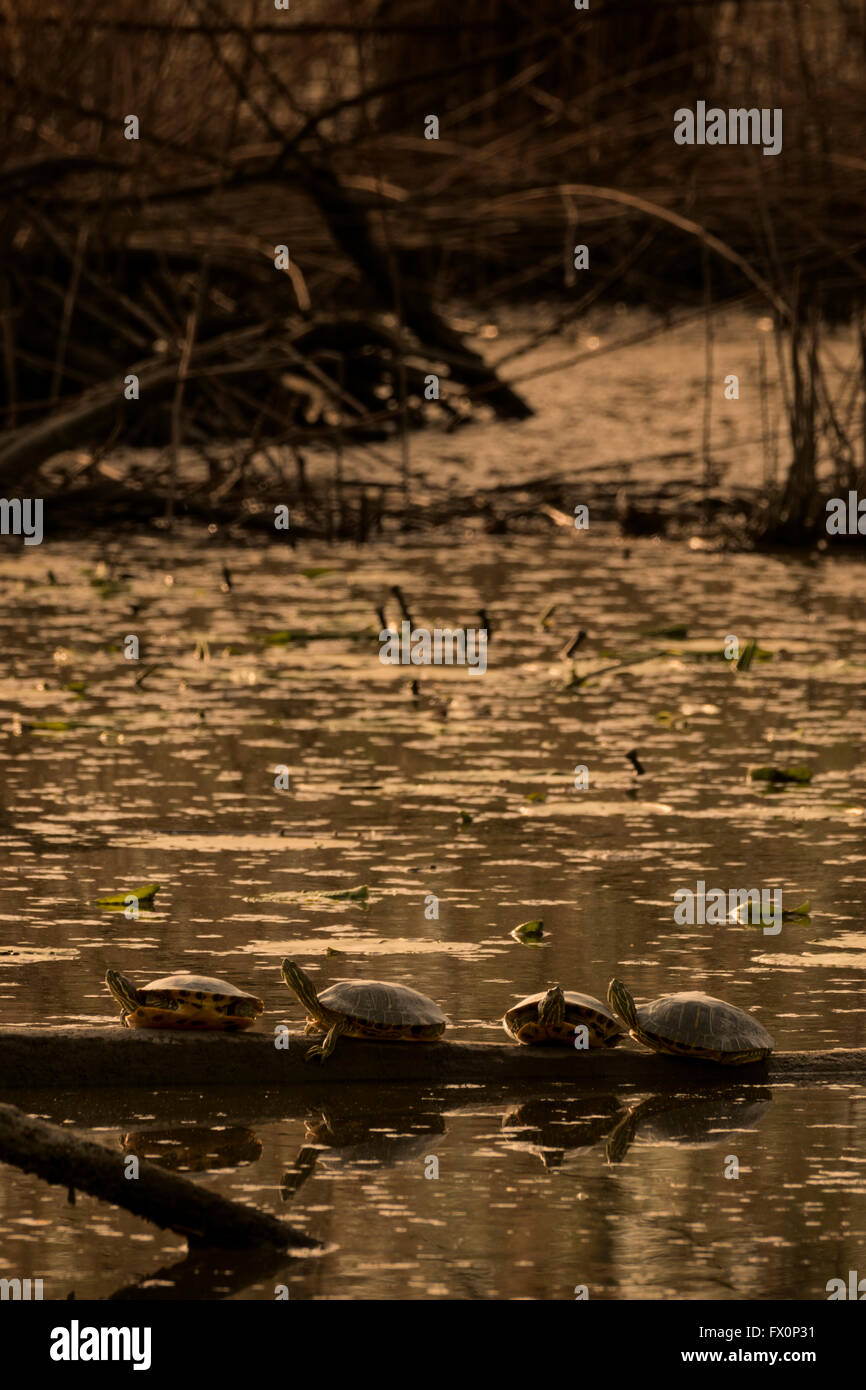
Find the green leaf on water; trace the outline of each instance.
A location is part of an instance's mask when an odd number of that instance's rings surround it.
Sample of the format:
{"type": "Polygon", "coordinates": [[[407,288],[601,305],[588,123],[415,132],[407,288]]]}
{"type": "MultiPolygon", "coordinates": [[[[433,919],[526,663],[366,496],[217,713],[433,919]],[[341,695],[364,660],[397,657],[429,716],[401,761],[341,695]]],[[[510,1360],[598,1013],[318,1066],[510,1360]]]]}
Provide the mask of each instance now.
{"type": "Polygon", "coordinates": [[[547,792],[542,791],[528,793],[526,796],[526,800],[530,802],[545,802],[547,798],[547,792]]]}
{"type": "Polygon", "coordinates": [[[749,769],[749,776],[750,780],[767,782],[773,784],[782,784],[789,783],[806,784],[812,781],[812,772],[808,767],[801,765],[794,765],[786,768],[764,767],[754,767],[749,769]]]}
{"type": "Polygon", "coordinates": [[[468,825],[472,823],[474,818],[469,812],[461,809],[459,813],[460,819],[462,825],[468,825]]]}
{"type": "Polygon", "coordinates": [[[353,902],[367,909],[370,891],[366,884],[352,889],[330,891],[316,890],[288,890],[264,894],[248,901],[261,901],[287,904],[291,903],[312,904],[328,901],[353,902]]]}
{"type": "Polygon", "coordinates": [[[109,599],[123,593],[128,593],[130,585],[126,582],[121,580],[102,579],[92,575],[89,580],[90,586],[96,590],[103,599],[109,599]]]}
{"type": "Polygon", "coordinates": [[[543,921],[539,919],[534,919],[521,924],[514,929],[510,934],[514,938],[526,944],[533,944],[538,942],[543,936],[543,921]]]}
{"type": "Polygon", "coordinates": [[[320,576],[332,573],[334,572],[333,567],[328,566],[314,567],[302,569],[299,574],[308,579],[314,579],[320,576]]]}
{"type": "MultiPolygon", "coordinates": [[[[727,921],[732,922],[738,922],[746,924],[768,926],[776,920],[773,909],[768,905],[766,915],[763,911],[763,905],[750,901],[741,904],[728,914],[727,921]]],[[[793,909],[782,908],[781,918],[782,922],[794,922],[804,926],[808,924],[810,912],[810,904],[808,900],[793,909]]]]}
{"type": "Polygon", "coordinates": [[[806,900],[796,908],[790,909],[783,909],[782,917],[783,921],[801,918],[808,918],[811,912],[810,900],[806,900]]]}
{"type": "Polygon", "coordinates": [[[294,643],[303,644],[315,641],[325,641],[368,640],[371,630],[324,630],[320,631],[302,630],[286,630],[272,631],[254,630],[250,632],[251,640],[270,646],[284,646],[294,643]]]}
{"type": "Polygon", "coordinates": [[[353,889],[349,889],[330,892],[322,892],[320,896],[336,901],[349,901],[366,902],[369,896],[369,889],[367,885],[362,885],[353,889]]]}
{"type": "Polygon", "coordinates": [[[134,889],[128,889],[101,897],[96,900],[98,906],[125,906],[127,897],[134,896],[139,903],[152,901],[161,886],[157,883],[149,883],[134,889]]]}
{"type": "Polygon", "coordinates": [[[71,730],[74,727],[71,721],[60,719],[55,720],[27,721],[26,728],[31,732],[59,732],[71,730]]]}

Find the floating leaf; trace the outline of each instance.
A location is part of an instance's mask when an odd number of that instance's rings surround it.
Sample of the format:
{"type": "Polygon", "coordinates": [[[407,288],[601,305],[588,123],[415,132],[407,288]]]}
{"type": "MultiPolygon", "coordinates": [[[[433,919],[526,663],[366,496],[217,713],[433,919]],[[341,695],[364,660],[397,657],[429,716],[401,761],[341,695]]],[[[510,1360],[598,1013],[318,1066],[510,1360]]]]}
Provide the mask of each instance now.
{"type": "Polygon", "coordinates": [[[320,576],[332,573],[334,572],[333,567],[326,566],[314,567],[302,569],[299,574],[308,579],[314,579],[320,576]]]}
{"type": "Polygon", "coordinates": [[[95,589],[103,599],[108,599],[114,597],[119,594],[129,592],[129,583],[119,580],[103,579],[91,576],[89,580],[91,587],[95,589]]]}
{"type": "Polygon", "coordinates": [[[520,924],[509,934],[514,938],[526,944],[533,944],[538,942],[543,935],[543,920],[536,919],[520,924]]]}
{"type": "Polygon", "coordinates": [[[335,891],[288,890],[265,894],[252,901],[262,901],[280,903],[314,903],[326,901],[338,901],[355,902],[367,907],[370,890],[365,884],[355,888],[335,891]]]}
{"type": "Polygon", "coordinates": [[[469,812],[461,809],[459,813],[460,819],[462,825],[468,825],[472,823],[474,818],[469,812]]]}
{"type": "Polygon", "coordinates": [[[542,791],[528,793],[526,796],[526,800],[530,802],[545,802],[547,799],[547,792],[542,791]]]}
{"type": "Polygon", "coordinates": [[[663,710],[656,713],[654,717],[657,722],[668,725],[672,729],[684,728],[688,727],[688,716],[683,712],[676,713],[668,710],[663,710]]]}
{"type": "Polygon", "coordinates": [[[750,639],[747,643],[740,656],[736,666],[738,672],[749,670],[758,648],[756,639],[750,639]]]}
{"type": "Polygon", "coordinates": [[[140,903],[152,901],[161,886],[157,883],[150,883],[134,889],[129,889],[103,896],[96,900],[98,906],[125,906],[127,897],[134,896],[140,903]]]}
{"type": "Polygon", "coordinates": [[[783,920],[790,920],[800,918],[808,918],[811,912],[810,900],[806,900],[796,908],[792,909],[784,909],[782,914],[783,920]]]}
{"type": "Polygon", "coordinates": [[[322,892],[321,896],[332,900],[339,901],[343,900],[350,901],[362,901],[366,902],[369,896],[369,889],[367,885],[362,885],[356,888],[329,892],[322,892]]]}
{"type": "MultiPolygon", "coordinates": [[[[751,901],[740,904],[728,914],[726,920],[732,923],[736,922],[754,925],[770,925],[776,921],[775,910],[769,903],[765,905],[761,903],[756,904],[751,901]]],[[[783,910],[782,921],[785,915],[783,910]]]]}
{"type": "Polygon", "coordinates": [[[314,641],[355,640],[363,639],[368,641],[370,629],[363,630],[325,630],[321,631],[301,630],[284,630],[274,631],[254,630],[250,632],[250,639],[270,646],[284,646],[293,643],[303,644],[314,641]]]}
{"type": "Polygon", "coordinates": [[[785,768],[763,767],[756,767],[749,769],[749,776],[750,780],[767,782],[773,784],[797,783],[804,784],[811,782],[813,774],[809,768],[802,765],[796,765],[785,768]]]}
{"type": "Polygon", "coordinates": [[[25,726],[31,732],[59,732],[71,730],[74,727],[71,721],[60,719],[54,720],[28,721],[25,726]]]}

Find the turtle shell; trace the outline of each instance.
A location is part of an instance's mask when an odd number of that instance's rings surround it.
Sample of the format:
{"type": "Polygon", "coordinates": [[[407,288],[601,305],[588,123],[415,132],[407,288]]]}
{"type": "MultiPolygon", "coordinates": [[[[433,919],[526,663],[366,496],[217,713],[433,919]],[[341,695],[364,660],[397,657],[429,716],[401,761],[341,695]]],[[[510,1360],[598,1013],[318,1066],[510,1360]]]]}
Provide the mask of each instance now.
{"type": "Polygon", "coordinates": [[[758,1021],[741,1009],[724,1001],[696,992],[685,992],[661,997],[635,1009],[643,1040],[662,1051],[723,1061],[745,1061],[758,1060],[769,1055],[775,1045],[774,1040],[758,1021]]]}
{"type": "Polygon", "coordinates": [[[188,996],[202,1003],[207,1003],[217,1007],[239,997],[250,999],[255,998],[231,983],[222,979],[179,973],[155,980],[143,986],[137,987],[137,993],[142,1003],[150,1004],[153,1000],[149,996],[160,994],[188,996]]]}
{"type": "Polygon", "coordinates": [[[141,987],[131,986],[139,1008],[132,1010],[130,998],[122,1021],[131,1028],[189,1028],[238,1030],[249,1027],[265,1007],[261,1000],[225,980],[179,973],[154,980],[141,987]]]}
{"type": "Polygon", "coordinates": [[[541,1025],[538,1021],[538,1007],[548,992],[542,991],[521,1000],[505,1013],[502,1025],[508,1034],[519,1041],[529,1043],[566,1043],[573,1046],[575,1027],[583,1023],[588,1029],[590,1047],[605,1046],[624,1034],[622,1025],[610,1008],[595,997],[573,991],[564,991],[565,1011],[563,1022],[557,1025],[541,1025]]]}
{"type": "Polygon", "coordinates": [[[447,1017],[432,999],[406,985],[383,981],[353,980],[337,983],[318,995],[320,1003],[331,1011],[344,1015],[350,1024],[355,1024],[362,1036],[419,1037],[437,1037],[443,1032],[447,1024],[447,1017]]]}

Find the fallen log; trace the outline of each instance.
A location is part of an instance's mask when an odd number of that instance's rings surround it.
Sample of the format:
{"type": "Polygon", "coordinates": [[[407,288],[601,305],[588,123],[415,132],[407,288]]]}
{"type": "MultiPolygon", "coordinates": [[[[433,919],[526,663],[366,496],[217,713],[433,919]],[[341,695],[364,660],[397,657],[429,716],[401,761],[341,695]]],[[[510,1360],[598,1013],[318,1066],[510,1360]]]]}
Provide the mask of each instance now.
{"type": "Polygon", "coordinates": [[[367,284],[384,308],[397,314],[425,348],[449,361],[453,377],[489,403],[500,419],[524,420],[535,414],[523,397],[497,374],[479,353],[469,347],[463,335],[450,326],[434,305],[430,292],[417,276],[417,251],[395,245],[385,248],[375,240],[367,211],[327,165],[297,155],[294,166],[304,187],[317,206],[337,245],[361,270],[367,284]]]}
{"type": "Polygon", "coordinates": [[[275,1047],[275,1035],[256,1030],[241,1035],[128,1030],[112,1025],[92,1028],[0,1027],[0,1089],[36,1088],[67,1089],[98,1087],[178,1087],[241,1086],[274,1087],[332,1083],[432,1081],[481,1084],[567,1082],[578,1084],[629,1084],[656,1089],[752,1080],[806,1082],[834,1077],[866,1077],[866,1048],[774,1053],[766,1062],[734,1067],[650,1053],[628,1043],[614,1049],[528,1048],[515,1044],[440,1042],[425,1044],[342,1040],[326,1063],[304,1061],[310,1039],[296,1033],[285,1036],[286,1047],[275,1047]]]}
{"type": "Polygon", "coordinates": [[[322,1248],[319,1241],[276,1217],[223,1197],[146,1161],[138,1160],[138,1178],[126,1177],[128,1154],[112,1150],[29,1115],[10,1105],[0,1105],[0,1160],[66,1188],[75,1188],[125,1209],[163,1228],[171,1229],[185,1237],[191,1246],[258,1249],[322,1248]]]}
{"type": "MultiPolygon", "coordinates": [[[[0,446],[0,489],[5,491],[17,484],[25,485],[28,474],[36,470],[53,454],[83,445],[117,418],[121,418],[124,410],[124,379],[129,374],[138,376],[140,388],[154,397],[159,393],[165,395],[172,389],[177,379],[178,365],[176,360],[161,355],[147,358],[129,365],[116,379],[105,382],[48,415],[21,427],[7,435],[0,446]]],[[[267,324],[249,326],[197,345],[192,351],[190,373],[216,356],[256,344],[268,330],[267,324]]]]}

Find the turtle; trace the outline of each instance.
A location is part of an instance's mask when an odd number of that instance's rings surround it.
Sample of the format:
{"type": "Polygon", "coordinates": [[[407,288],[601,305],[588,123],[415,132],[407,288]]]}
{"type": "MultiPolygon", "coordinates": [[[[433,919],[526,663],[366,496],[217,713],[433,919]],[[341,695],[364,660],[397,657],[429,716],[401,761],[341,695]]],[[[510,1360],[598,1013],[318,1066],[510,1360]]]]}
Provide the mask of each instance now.
{"type": "Polygon", "coordinates": [[[587,1030],[585,1046],[592,1048],[615,1045],[624,1034],[616,1017],[606,1005],[592,996],[570,991],[563,991],[558,984],[545,991],[529,996],[521,1000],[507,1011],[502,1020],[505,1031],[520,1043],[529,1045],[550,1044],[576,1045],[576,1029],[584,1025],[587,1030]]]}
{"type": "Polygon", "coordinates": [[[122,1008],[121,1023],[130,1028],[203,1029],[239,1030],[249,1027],[264,1008],[263,1001],[222,979],[202,977],[180,973],[161,978],[139,988],[119,972],[108,970],[105,979],[109,990],[122,1008]]]}
{"type": "Polygon", "coordinates": [[[758,1021],[736,1006],[698,992],[685,992],[664,996],[638,1007],[625,986],[615,978],[609,985],[608,1000],[614,1011],[627,1026],[633,1038],[655,1051],[730,1065],[742,1065],[766,1059],[775,1047],[774,1040],[758,1021]]]}
{"type": "Polygon", "coordinates": [[[432,1041],[440,1037],[447,1025],[446,1016],[432,999],[406,985],[382,981],[350,980],[338,983],[318,994],[313,982],[295,962],[284,958],[281,968],[284,981],[307,1009],[306,1035],[326,1033],[324,1040],[310,1048],[305,1055],[307,1061],[318,1055],[323,1063],[333,1051],[340,1036],[388,1041],[432,1041]]]}

